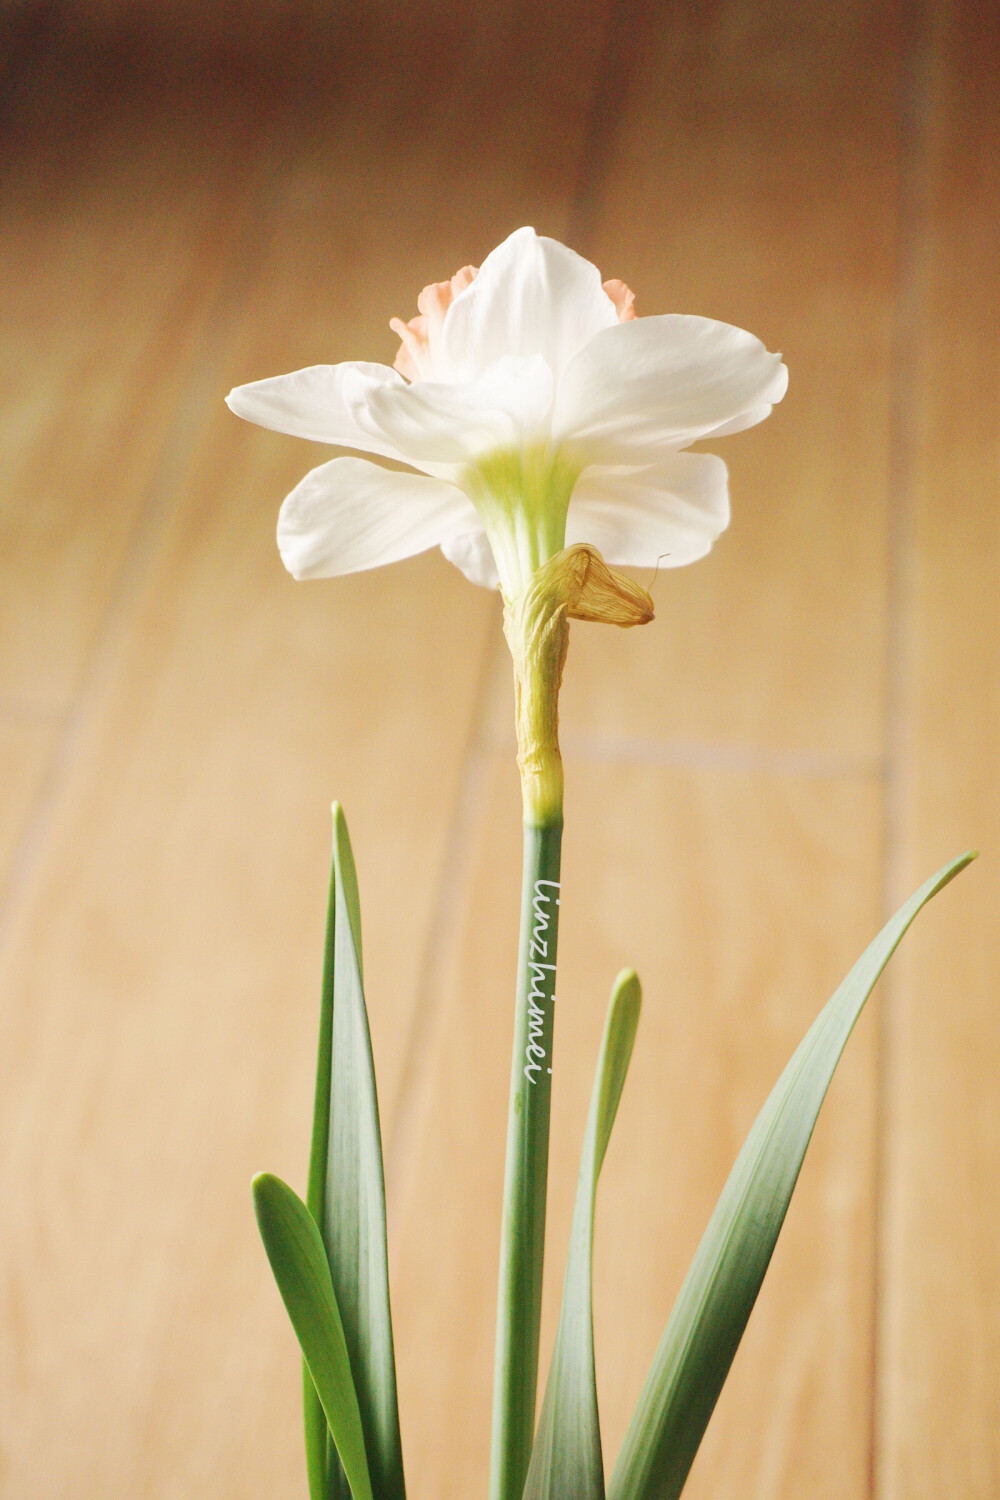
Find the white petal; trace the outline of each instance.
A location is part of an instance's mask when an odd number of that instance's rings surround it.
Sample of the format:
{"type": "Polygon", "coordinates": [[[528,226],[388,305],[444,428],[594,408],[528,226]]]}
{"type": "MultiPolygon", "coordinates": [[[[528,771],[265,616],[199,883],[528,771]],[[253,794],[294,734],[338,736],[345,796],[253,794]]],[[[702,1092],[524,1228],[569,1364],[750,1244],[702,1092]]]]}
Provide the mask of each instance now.
{"type": "Polygon", "coordinates": [[[286,567],[298,579],[332,577],[373,568],[422,552],[478,525],[478,516],[468,499],[455,487],[438,479],[388,470],[362,459],[339,457],[311,471],[284,500],[278,522],[278,547],[286,567]]]}
{"type": "Polygon", "coordinates": [[[360,375],[371,384],[388,387],[403,386],[404,382],[397,372],[384,365],[362,362],[349,362],[336,365],[318,365],[234,388],[226,398],[228,406],[237,415],[269,429],[315,441],[355,448],[393,458],[401,457],[384,440],[359,427],[344,402],[343,387],[347,374],[360,375]]]}
{"type": "Polygon", "coordinates": [[[705,438],[713,439],[717,437],[732,435],[746,430],[766,419],[773,409],[773,403],[762,403],[752,407],[737,417],[713,429],[709,433],[703,434],[705,438]]]}
{"type": "Polygon", "coordinates": [[[771,354],[755,336],[731,325],[699,317],[665,315],[640,318],[597,334],[568,366],[558,387],[552,427],[556,440],[573,439],[599,463],[649,462],[665,450],[677,450],[723,427],[732,431],[762,419],[787,388],[787,372],[778,354],[771,354]]]}
{"type": "Polygon", "coordinates": [[[727,471],[724,462],[714,455],[678,453],[657,465],[627,474],[587,470],[574,488],[567,519],[567,545],[586,541],[595,546],[609,564],[678,567],[704,556],[729,522],[727,471]]]}
{"type": "Polygon", "coordinates": [[[455,379],[471,379],[504,355],[542,355],[557,378],[570,358],[601,330],[617,325],[617,314],[609,296],[602,289],[600,272],[589,262],[555,240],[538,236],[532,228],[521,228],[486,257],[475,280],[448,308],[442,333],[442,347],[455,379]]]}
{"type": "Polygon", "coordinates": [[[355,421],[376,439],[392,445],[405,460],[415,465],[464,463],[479,454],[528,440],[539,433],[551,407],[553,382],[551,371],[540,355],[527,359],[508,357],[496,361],[475,380],[462,386],[420,381],[407,385],[392,385],[354,375],[344,378],[344,400],[355,421]]]}
{"type": "Polygon", "coordinates": [[[459,568],[471,582],[490,589],[499,587],[499,577],[491,547],[483,529],[441,541],[441,549],[446,558],[459,568]]]}

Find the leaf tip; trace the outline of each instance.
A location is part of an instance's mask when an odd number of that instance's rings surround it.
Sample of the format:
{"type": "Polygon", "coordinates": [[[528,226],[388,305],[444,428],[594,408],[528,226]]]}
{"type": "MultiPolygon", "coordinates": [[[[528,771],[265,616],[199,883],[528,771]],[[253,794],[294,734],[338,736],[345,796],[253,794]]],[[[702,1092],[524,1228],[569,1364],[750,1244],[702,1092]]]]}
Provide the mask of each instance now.
{"type": "Polygon", "coordinates": [[[958,856],[940,871],[937,880],[936,891],[940,891],[960,873],[979,857],[979,849],[971,849],[958,856]]]}
{"type": "Polygon", "coordinates": [[[281,1217],[290,1202],[298,1202],[297,1195],[278,1175],[266,1171],[256,1173],[251,1182],[251,1190],[258,1224],[266,1238],[265,1227],[277,1217],[281,1217]]]}
{"type": "Polygon", "coordinates": [[[350,882],[356,886],[356,875],[354,871],[354,856],[345,813],[342,804],[335,800],[331,806],[333,829],[333,843],[334,857],[342,871],[350,872],[350,882]]]}
{"type": "Polygon", "coordinates": [[[642,992],[640,980],[635,970],[629,967],[621,969],[616,977],[612,989],[611,1003],[614,1007],[625,1006],[636,1011],[641,1010],[642,992]]]}
{"type": "Polygon", "coordinates": [[[266,1211],[267,1206],[274,1198],[277,1184],[281,1181],[273,1173],[262,1171],[254,1174],[251,1181],[251,1191],[255,1209],[259,1218],[262,1211],[266,1211]]]}
{"type": "Polygon", "coordinates": [[[333,842],[335,858],[342,864],[346,864],[349,868],[353,868],[353,853],[345,814],[342,806],[338,801],[334,801],[331,806],[333,826],[333,842]]]}

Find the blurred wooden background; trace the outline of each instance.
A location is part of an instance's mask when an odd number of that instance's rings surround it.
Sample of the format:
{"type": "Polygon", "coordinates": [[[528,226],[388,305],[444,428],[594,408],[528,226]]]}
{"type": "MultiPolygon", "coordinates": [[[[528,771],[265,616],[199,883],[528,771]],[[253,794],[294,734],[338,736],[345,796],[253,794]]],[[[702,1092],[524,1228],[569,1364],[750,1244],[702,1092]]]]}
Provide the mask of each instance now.
{"type": "Polygon", "coordinates": [[[590,1077],[611,977],[629,961],[646,983],[644,1024],[599,1197],[596,1322],[603,1424],[612,1457],[678,1284],[741,1138],[798,1036],[890,908],[948,857],[975,843],[984,857],[921,918],[853,1040],[829,1099],[767,1285],[688,1487],[692,1500],[985,1500],[1000,1495],[1000,1103],[998,476],[1000,13],[988,0],[695,0],[206,5],[66,0],[4,9],[0,639],[0,1491],[4,1500],[291,1500],[304,1495],[296,1350],[252,1224],[248,1177],[265,1166],[304,1184],[331,797],[345,802],[360,866],[370,1004],[387,1150],[401,1401],[411,1494],[445,1500],[484,1494],[519,843],[508,677],[496,597],[473,588],[437,554],[337,583],[296,585],[282,571],[272,535],[280,498],[326,451],[242,425],[221,404],[230,385],[318,361],[393,358],[390,315],[411,316],[419,287],[482,255],[521,222],[566,240],[637,290],[641,312],[692,311],[740,323],[786,354],[789,397],[765,426],[719,445],[731,466],[735,521],[709,561],[655,581],[658,621],[642,633],[575,626],[564,701],[568,797],[546,1327],[550,1344],[590,1077]]]}

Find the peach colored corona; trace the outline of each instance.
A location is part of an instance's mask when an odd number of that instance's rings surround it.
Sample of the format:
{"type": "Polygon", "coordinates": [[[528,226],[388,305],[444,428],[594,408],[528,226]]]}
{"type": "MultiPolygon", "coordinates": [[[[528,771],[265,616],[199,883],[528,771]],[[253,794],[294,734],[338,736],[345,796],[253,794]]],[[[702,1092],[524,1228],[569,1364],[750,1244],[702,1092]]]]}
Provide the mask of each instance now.
{"type": "MultiPolygon", "coordinates": [[[[417,299],[418,316],[406,322],[397,317],[390,319],[389,327],[401,339],[401,346],[395,358],[393,367],[408,381],[438,379],[435,353],[439,349],[446,314],[454,298],[472,284],[479,272],[479,267],[467,265],[454,274],[448,281],[431,283],[422,290],[417,299]]],[[[609,279],[602,284],[614,307],[620,323],[636,318],[635,293],[620,279],[609,279]]]]}

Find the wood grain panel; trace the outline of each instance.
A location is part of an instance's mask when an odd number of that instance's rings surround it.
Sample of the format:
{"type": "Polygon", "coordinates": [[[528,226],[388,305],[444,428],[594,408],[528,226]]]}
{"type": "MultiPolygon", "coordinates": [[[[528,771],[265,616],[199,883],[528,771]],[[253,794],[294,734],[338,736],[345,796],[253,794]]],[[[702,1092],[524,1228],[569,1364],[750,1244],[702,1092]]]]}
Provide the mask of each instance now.
{"type": "Polygon", "coordinates": [[[464,1500],[485,1478],[519,856],[519,816],[498,605],[434,555],[336,584],[296,585],[280,570],[272,533],[281,495],[329,451],[240,425],[220,404],[229,385],[318,360],[393,358],[388,316],[412,314],[418,287],[483,254],[520,222],[565,238],[637,288],[641,311],[692,310],[744,324],[786,353],[793,385],[769,424],[727,442],[736,519],[711,560],[655,581],[660,621],[642,633],[575,626],[564,697],[569,793],[544,1346],[550,1348],[583,1121],[609,984],[623,962],[640,967],[646,1011],[598,1206],[597,1341],[606,1447],[613,1454],[671,1301],[742,1135],[801,1031],[879,923],[882,763],[891,756],[890,883],[899,897],[965,843],[987,854],[925,917],[894,964],[894,1001],[881,1040],[887,1083],[878,1281],[875,1277],[876,1017],[861,1023],[824,1115],[764,1295],[691,1479],[691,1500],[868,1500],[873,1371],[878,1394],[874,1488],[882,1500],[1000,1492],[999,1112],[990,833],[1000,825],[997,474],[997,17],[982,0],[928,7],[928,152],[917,160],[904,264],[910,346],[893,350],[901,85],[912,6],[899,0],[841,6],[533,3],[393,5],[260,4],[237,40],[232,11],[90,0],[45,10],[35,47],[19,50],[4,131],[0,597],[0,880],[52,764],[43,834],[18,864],[0,960],[0,1495],[5,1500],[290,1498],[303,1493],[296,1350],[252,1226],[246,1179],[264,1165],[303,1185],[331,796],[345,802],[359,860],[372,1023],[391,1168],[394,1295],[410,1490],[464,1500]],[[889,590],[890,524],[902,587],[889,590]]]}
{"type": "Polygon", "coordinates": [[[913,244],[912,375],[906,383],[911,504],[903,585],[898,881],[907,886],[962,847],[981,847],[982,858],[921,925],[892,989],[891,1073],[883,1286],[879,1496],[907,1500],[950,1494],[982,1500],[1000,1493],[1000,1033],[997,1023],[1000,964],[995,918],[1000,903],[998,753],[1000,742],[1000,528],[997,521],[1000,460],[997,371],[1000,360],[1000,254],[995,223],[1000,184],[1000,127],[996,107],[1000,20],[994,6],[958,3],[929,8],[924,58],[927,82],[924,171],[913,244]]]}
{"type": "MultiPolygon", "coordinates": [[[[744,1134],[802,1031],[877,926],[879,792],[873,783],[570,762],[556,1031],[549,1246],[544,1345],[551,1346],[585,1113],[610,983],[625,962],[637,965],[647,994],[633,1068],[599,1194],[596,1338],[606,1452],[613,1457],[674,1294],[744,1134]]],[[[515,780],[506,755],[498,763],[480,827],[461,931],[427,1080],[413,1172],[393,1249],[404,1438],[414,1491],[456,1498],[484,1488],[487,1465],[495,1285],[516,934],[519,837],[515,780]]],[[[771,1276],[689,1485],[695,1497],[861,1497],[869,1494],[875,1027],[863,1021],[821,1123],[771,1276]]]]}
{"type": "Polygon", "coordinates": [[[790,393],[764,426],[715,445],[730,466],[734,521],[711,558],[692,568],[660,572],[653,589],[662,626],[624,660],[607,631],[581,638],[567,686],[565,717],[569,729],[613,739],[623,733],[833,754],[868,764],[882,753],[888,458],[897,196],[897,109],[901,59],[900,0],[837,5],[728,0],[710,7],[679,4],[640,10],[647,22],[632,45],[639,61],[621,129],[612,139],[607,182],[582,246],[608,275],[622,276],[636,291],[641,313],[682,312],[713,316],[749,329],[786,356],[790,393]]]}

